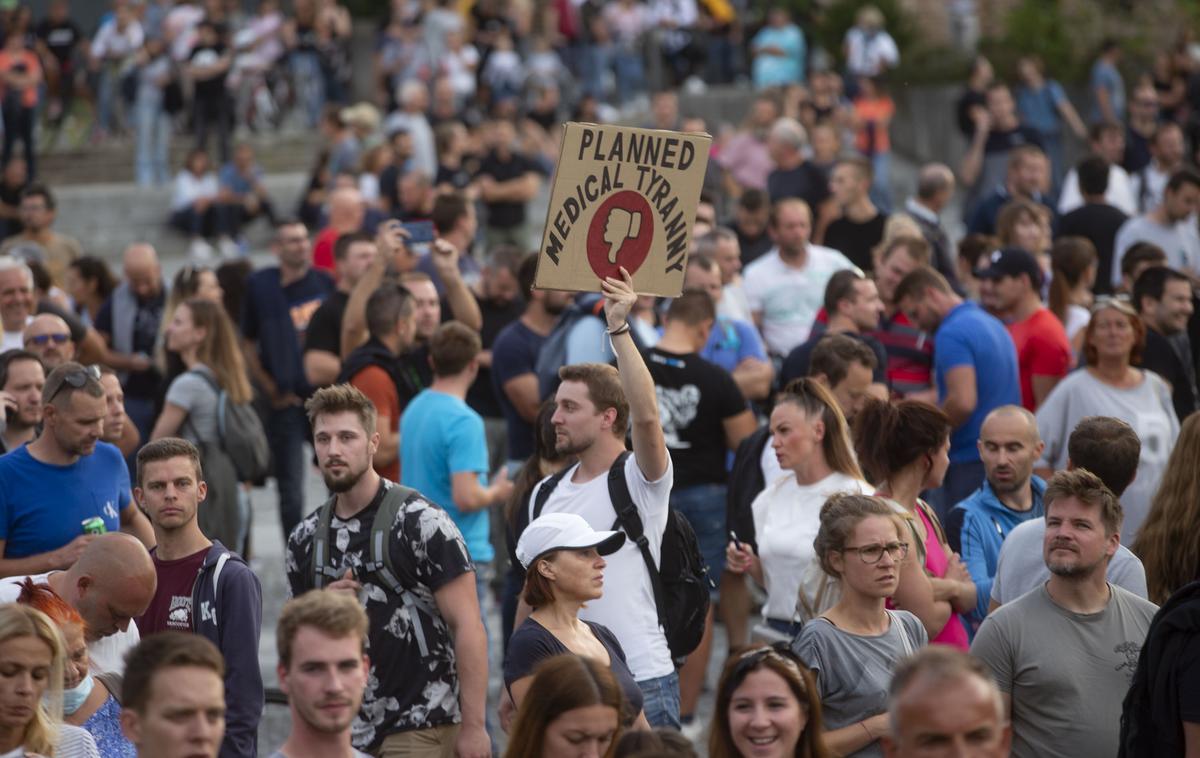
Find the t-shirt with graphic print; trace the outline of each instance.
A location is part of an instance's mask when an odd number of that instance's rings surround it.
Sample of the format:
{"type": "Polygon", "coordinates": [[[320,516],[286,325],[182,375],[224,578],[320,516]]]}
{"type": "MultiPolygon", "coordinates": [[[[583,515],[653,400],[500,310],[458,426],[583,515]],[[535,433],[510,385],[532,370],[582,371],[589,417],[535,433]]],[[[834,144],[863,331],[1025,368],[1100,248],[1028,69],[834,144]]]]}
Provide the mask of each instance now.
{"type": "Polygon", "coordinates": [[[729,372],[694,353],[686,354],[671,353],[656,347],[646,352],[646,364],[654,380],[661,424],[675,470],[675,488],[680,489],[701,484],[724,484],[726,480],[726,445],[723,421],[746,410],[747,403],[729,372]]]}
{"type": "Polygon", "coordinates": [[[209,546],[195,553],[175,560],[161,560],[155,550],[152,554],[158,580],[155,594],[145,613],[135,620],[142,638],[167,630],[193,632],[192,615],[192,599],[195,582],[209,551],[209,546]]]}
{"type": "MultiPolygon", "coordinates": [[[[352,742],[357,749],[373,752],[389,734],[460,723],[459,688],[453,640],[446,622],[436,610],[434,593],[453,579],[473,569],[465,543],[457,527],[445,511],[421,497],[412,498],[400,508],[390,533],[392,563],[403,587],[408,588],[417,602],[407,609],[401,596],[391,592],[362,567],[370,560],[369,543],[372,525],[387,489],[395,484],[385,479],[372,502],[358,514],[344,520],[332,514],[328,544],[328,564],[340,573],[349,568],[363,585],[364,606],[369,618],[368,651],[371,666],[361,708],[352,726],[352,742]]],[[[314,588],[313,543],[320,512],[315,510],[292,531],[287,544],[286,571],[292,597],[314,588]]]]}

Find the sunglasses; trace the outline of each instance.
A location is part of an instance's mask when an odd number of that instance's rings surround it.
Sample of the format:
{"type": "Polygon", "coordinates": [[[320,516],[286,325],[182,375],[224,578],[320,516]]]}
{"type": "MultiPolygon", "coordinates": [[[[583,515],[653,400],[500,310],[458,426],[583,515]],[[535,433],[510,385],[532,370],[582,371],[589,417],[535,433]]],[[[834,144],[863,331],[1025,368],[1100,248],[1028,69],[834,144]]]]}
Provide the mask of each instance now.
{"type": "Polygon", "coordinates": [[[99,382],[101,375],[100,367],[97,365],[90,365],[90,366],[78,368],[68,372],[63,376],[63,380],[45,402],[47,405],[61,392],[64,386],[69,385],[76,390],[81,389],[87,385],[89,378],[99,382]]]}
{"type": "Polygon", "coordinates": [[[765,647],[761,647],[745,651],[740,656],[731,674],[730,681],[738,681],[751,671],[757,668],[766,660],[774,660],[784,665],[784,667],[796,673],[798,678],[803,682],[803,678],[800,674],[800,661],[790,647],[790,643],[781,641],[765,647]]]}
{"type": "Polygon", "coordinates": [[[1092,315],[1105,308],[1112,308],[1128,315],[1138,315],[1133,306],[1131,297],[1128,294],[1121,293],[1113,295],[1102,295],[1096,297],[1090,310],[1092,315]]]}
{"type": "Polygon", "coordinates": [[[39,346],[44,346],[52,341],[57,345],[62,345],[66,343],[70,340],[70,335],[66,333],[55,333],[53,334],[38,335],[30,337],[25,340],[25,345],[33,344],[39,346]]]}

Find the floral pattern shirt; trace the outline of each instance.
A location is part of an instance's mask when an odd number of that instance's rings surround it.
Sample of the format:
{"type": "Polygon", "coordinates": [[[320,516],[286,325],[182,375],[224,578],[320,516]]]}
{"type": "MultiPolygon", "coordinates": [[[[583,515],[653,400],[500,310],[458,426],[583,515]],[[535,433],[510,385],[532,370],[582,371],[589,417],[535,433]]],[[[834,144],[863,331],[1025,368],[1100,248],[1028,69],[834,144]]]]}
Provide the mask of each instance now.
{"type": "MultiPolygon", "coordinates": [[[[361,709],[352,727],[352,742],[357,749],[371,751],[389,734],[461,722],[459,691],[453,640],[445,620],[436,612],[435,591],[473,568],[466,546],[457,527],[445,511],[419,496],[402,505],[392,529],[389,549],[400,583],[415,596],[416,604],[406,608],[401,595],[392,592],[373,574],[361,568],[370,561],[369,539],[375,515],[391,482],[385,479],[370,505],[346,521],[331,515],[328,564],[340,573],[349,568],[363,585],[362,597],[370,622],[368,637],[370,671],[361,709]],[[422,655],[419,637],[423,639],[427,654],[422,655]]],[[[320,510],[304,519],[288,537],[286,569],[291,595],[297,596],[314,587],[313,546],[320,510]]]]}

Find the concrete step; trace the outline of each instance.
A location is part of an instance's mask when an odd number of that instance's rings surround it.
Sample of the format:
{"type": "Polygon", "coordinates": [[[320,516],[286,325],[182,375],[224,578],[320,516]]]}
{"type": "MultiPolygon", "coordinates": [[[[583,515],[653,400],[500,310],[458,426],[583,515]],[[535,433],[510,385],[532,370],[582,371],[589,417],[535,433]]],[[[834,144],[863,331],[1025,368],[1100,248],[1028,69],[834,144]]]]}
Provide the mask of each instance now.
{"type": "MultiPolygon", "coordinates": [[[[171,195],[170,188],[143,189],[127,182],[104,183],[55,186],[58,209],[55,230],[79,239],[86,253],[117,262],[124,248],[135,241],[151,242],[163,256],[178,256],[186,254],[188,239],[167,226],[171,195]]],[[[307,185],[307,173],[290,171],[279,173],[269,173],[263,181],[281,215],[290,215],[307,185]]],[[[271,231],[264,222],[256,222],[244,230],[251,250],[262,250],[270,240],[271,231]]]]}
{"type": "MultiPolygon", "coordinates": [[[[134,182],[135,140],[130,138],[112,138],[102,144],[92,145],[55,147],[39,156],[38,179],[56,188],[72,185],[123,182],[134,182]]],[[[253,146],[259,161],[268,173],[305,172],[310,170],[320,148],[320,137],[311,131],[274,134],[249,135],[243,140],[253,146]]],[[[194,147],[194,139],[189,133],[173,135],[169,151],[169,164],[173,173],[181,167],[187,154],[194,147]]],[[[209,141],[209,151],[215,160],[216,146],[214,138],[209,141]]]]}

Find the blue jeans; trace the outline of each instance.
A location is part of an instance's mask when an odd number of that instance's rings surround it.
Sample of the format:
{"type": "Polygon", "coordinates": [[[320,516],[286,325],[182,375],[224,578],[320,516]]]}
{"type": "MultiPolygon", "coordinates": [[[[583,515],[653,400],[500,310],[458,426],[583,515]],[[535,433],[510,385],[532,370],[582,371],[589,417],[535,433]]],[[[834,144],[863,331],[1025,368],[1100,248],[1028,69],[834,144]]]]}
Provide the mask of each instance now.
{"type": "Polygon", "coordinates": [[[794,639],[800,632],[803,626],[802,622],[767,617],[763,620],[767,626],[775,631],[789,636],[794,639]]]}
{"type": "Polygon", "coordinates": [[[135,170],[137,183],[144,187],[165,185],[170,181],[168,159],[168,152],[171,134],[171,118],[163,109],[161,91],[155,94],[139,93],[135,111],[136,146],[135,170]]]}
{"type": "Polygon", "coordinates": [[[953,507],[976,491],[981,485],[985,477],[985,470],[982,461],[950,462],[941,487],[928,493],[926,500],[933,508],[940,520],[944,523],[948,514],[953,507]]]}
{"type": "Polygon", "coordinates": [[[302,519],[304,510],[304,487],[305,465],[303,444],[308,434],[308,424],[303,408],[296,405],[281,409],[272,409],[267,419],[267,433],[270,446],[273,453],[274,474],[279,495],[279,510],[285,543],[291,532],[302,519]]]}
{"type": "Polygon", "coordinates": [[[307,51],[296,51],[291,54],[290,64],[297,94],[304,109],[309,127],[314,129],[319,123],[326,97],[324,76],[319,55],[315,52],[307,51]]]}
{"type": "Polygon", "coordinates": [[[681,726],[680,715],[680,697],[678,672],[673,672],[669,675],[636,682],[643,694],[644,700],[643,709],[647,720],[651,727],[657,728],[662,727],[679,730],[681,726]]]}
{"type": "MultiPolygon", "coordinates": [[[[726,503],[726,486],[719,484],[702,484],[671,491],[670,505],[687,520],[695,532],[702,557],[708,570],[708,575],[715,583],[720,576],[725,564],[727,512],[726,503]]],[[[715,598],[717,593],[715,588],[710,588],[710,594],[715,598]]]]}

